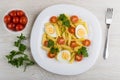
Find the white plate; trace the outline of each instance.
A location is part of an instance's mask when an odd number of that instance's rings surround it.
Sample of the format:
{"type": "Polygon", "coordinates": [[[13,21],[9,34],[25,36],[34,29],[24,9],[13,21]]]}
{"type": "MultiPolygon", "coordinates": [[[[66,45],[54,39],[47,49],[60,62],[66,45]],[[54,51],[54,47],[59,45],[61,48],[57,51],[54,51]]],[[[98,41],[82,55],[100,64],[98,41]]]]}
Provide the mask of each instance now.
{"type": "Polygon", "coordinates": [[[98,20],[92,13],[87,10],[83,8],[67,4],[60,4],[58,5],[54,5],[47,8],[42,11],[38,16],[35,22],[32,30],[30,44],[33,57],[39,66],[40,66],[46,70],[51,72],[54,73],[64,75],[74,75],[82,73],[86,71],[91,68],[97,59],[100,52],[101,45],[102,41],[102,35],[100,25],[98,20]],[[46,54],[48,54],[40,47],[42,46],[41,42],[42,38],[42,34],[44,33],[44,24],[49,21],[49,18],[54,15],[58,15],[62,13],[64,13],[70,15],[77,15],[81,18],[88,23],[89,31],[90,29],[89,35],[89,39],[93,42],[88,51],[89,55],[89,57],[88,58],[84,58],[81,62],[74,62],[73,64],[61,63],[53,59],[48,58],[46,54]]]}

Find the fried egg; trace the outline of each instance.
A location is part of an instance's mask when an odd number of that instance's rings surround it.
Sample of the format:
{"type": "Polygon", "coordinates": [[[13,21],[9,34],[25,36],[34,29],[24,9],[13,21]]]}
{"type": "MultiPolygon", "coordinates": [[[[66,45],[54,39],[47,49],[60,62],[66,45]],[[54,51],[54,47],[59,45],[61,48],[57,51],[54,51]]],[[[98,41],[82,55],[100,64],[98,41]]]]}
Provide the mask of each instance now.
{"type": "Polygon", "coordinates": [[[71,58],[71,55],[69,51],[67,50],[63,50],[59,52],[57,56],[57,60],[61,62],[68,63],[71,58]]]}
{"type": "Polygon", "coordinates": [[[77,38],[85,38],[89,35],[87,35],[87,31],[83,25],[78,25],[75,30],[75,34],[77,38]]]}
{"type": "Polygon", "coordinates": [[[50,23],[46,23],[45,26],[45,31],[49,36],[53,37],[57,37],[56,30],[54,26],[50,23]]]}

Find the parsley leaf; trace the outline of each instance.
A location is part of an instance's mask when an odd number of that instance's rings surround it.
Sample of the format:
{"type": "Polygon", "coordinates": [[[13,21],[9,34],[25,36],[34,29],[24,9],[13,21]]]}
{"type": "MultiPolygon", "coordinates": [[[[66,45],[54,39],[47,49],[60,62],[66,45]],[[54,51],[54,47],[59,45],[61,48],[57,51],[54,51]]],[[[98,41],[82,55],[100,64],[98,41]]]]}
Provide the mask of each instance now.
{"type": "Polygon", "coordinates": [[[19,39],[20,40],[25,40],[26,38],[21,32],[21,35],[16,37],[19,39]]]}
{"type": "Polygon", "coordinates": [[[48,46],[46,47],[50,47],[54,46],[54,41],[50,40],[48,40],[48,46]]]}
{"type": "Polygon", "coordinates": [[[83,47],[77,50],[79,51],[77,53],[84,56],[84,57],[88,57],[88,53],[86,47],[83,47]]]}
{"type": "Polygon", "coordinates": [[[69,20],[65,20],[64,22],[63,20],[63,25],[69,27],[70,27],[70,23],[69,20]]]}
{"type": "Polygon", "coordinates": [[[66,14],[60,14],[60,17],[59,15],[58,20],[62,21],[62,25],[68,27],[70,27],[70,23],[69,19],[64,15],[66,14]]]}
{"type": "Polygon", "coordinates": [[[19,49],[21,51],[25,51],[26,49],[26,45],[22,44],[20,44],[19,49]]]}
{"type": "Polygon", "coordinates": [[[59,52],[59,49],[57,48],[52,47],[50,50],[51,53],[55,53],[59,52]]]}

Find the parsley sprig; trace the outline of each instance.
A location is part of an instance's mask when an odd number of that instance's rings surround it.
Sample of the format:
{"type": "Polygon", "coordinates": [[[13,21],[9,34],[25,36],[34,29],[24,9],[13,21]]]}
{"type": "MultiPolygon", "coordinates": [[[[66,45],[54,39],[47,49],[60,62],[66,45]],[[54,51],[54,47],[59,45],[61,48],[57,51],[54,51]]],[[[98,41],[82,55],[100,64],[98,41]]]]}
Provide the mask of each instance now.
{"type": "Polygon", "coordinates": [[[77,50],[79,51],[77,52],[79,55],[83,55],[84,57],[88,57],[88,53],[86,47],[83,47],[77,50]]]}
{"type": "Polygon", "coordinates": [[[50,50],[51,53],[55,53],[59,52],[59,49],[54,47],[53,46],[50,50]]]}
{"type": "Polygon", "coordinates": [[[23,65],[25,66],[24,71],[25,71],[27,66],[32,65],[35,63],[33,61],[29,59],[28,54],[27,56],[24,52],[27,48],[27,46],[26,45],[22,43],[25,39],[26,41],[26,37],[22,34],[19,36],[17,36],[18,40],[14,42],[14,46],[15,46],[19,49],[17,50],[13,50],[9,53],[11,54],[6,55],[7,60],[8,58],[8,63],[9,63],[14,66],[18,68],[19,67],[23,65]]]}
{"type": "Polygon", "coordinates": [[[60,14],[60,17],[59,15],[58,20],[62,21],[62,25],[68,27],[70,27],[70,22],[68,18],[67,18],[65,14],[60,14]]]}
{"type": "Polygon", "coordinates": [[[48,40],[48,46],[46,47],[50,47],[49,48],[53,46],[54,46],[54,41],[50,40],[48,40]]]}

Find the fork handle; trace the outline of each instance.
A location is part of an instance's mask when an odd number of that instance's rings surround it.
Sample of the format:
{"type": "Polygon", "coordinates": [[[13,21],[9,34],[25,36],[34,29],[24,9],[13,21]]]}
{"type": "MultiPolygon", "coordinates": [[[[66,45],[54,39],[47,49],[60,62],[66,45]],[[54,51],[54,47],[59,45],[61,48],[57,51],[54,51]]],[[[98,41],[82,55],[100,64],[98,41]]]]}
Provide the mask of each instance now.
{"type": "Polygon", "coordinates": [[[109,38],[109,26],[111,25],[107,25],[106,36],[105,41],[104,54],[104,59],[107,59],[109,55],[108,50],[109,38]]]}

